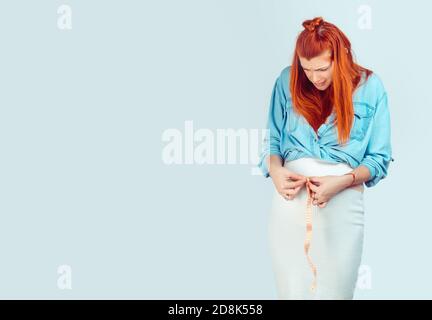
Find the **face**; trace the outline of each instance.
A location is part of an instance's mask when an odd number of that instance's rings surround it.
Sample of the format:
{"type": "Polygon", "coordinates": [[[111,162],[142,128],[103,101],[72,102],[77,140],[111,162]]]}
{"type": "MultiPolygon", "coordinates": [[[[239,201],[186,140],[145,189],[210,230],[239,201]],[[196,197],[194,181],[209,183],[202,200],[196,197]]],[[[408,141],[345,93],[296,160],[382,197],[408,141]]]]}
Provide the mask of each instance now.
{"type": "Polygon", "coordinates": [[[328,88],[332,82],[333,67],[333,63],[331,60],[331,54],[329,49],[320,55],[309,60],[299,56],[300,63],[305,73],[308,78],[317,89],[322,91],[328,88]]]}

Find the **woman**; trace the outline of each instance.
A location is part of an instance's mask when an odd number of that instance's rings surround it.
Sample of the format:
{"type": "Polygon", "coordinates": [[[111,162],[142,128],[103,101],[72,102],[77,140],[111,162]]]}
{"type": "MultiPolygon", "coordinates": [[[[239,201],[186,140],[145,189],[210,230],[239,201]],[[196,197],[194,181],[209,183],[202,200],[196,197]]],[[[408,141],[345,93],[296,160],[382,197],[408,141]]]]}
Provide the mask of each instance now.
{"type": "Polygon", "coordinates": [[[279,299],[352,299],[362,255],[364,226],[363,183],[368,187],[374,186],[387,175],[389,163],[394,160],[391,156],[390,129],[390,117],[387,102],[387,94],[381,80],[375,73],[355,63],[351,53],[351,43],[339,28],[319,17],[303,22],[304,29],[297,39],[292,65],[283,69],[274,86],[268,115],[267,130],[259,165],[265,177],[271,177],[275,187],[269,226],[270,248],[279,299]]]}

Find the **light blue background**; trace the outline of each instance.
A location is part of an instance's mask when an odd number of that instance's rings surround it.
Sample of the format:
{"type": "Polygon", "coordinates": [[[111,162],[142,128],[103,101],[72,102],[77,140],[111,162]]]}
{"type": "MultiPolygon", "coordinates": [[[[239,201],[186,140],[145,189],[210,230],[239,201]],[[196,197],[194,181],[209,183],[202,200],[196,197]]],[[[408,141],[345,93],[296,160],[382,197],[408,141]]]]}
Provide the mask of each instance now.
{"type": "Polygon", "coordinates": [[[432,263],[429,246],[431,242],[430,171],[431,66],[428,56],[431,51],[429,16],[432,6],[426,1],[315,1],[225,0],[105,1],[99,0],[51,1],[0,1],[1,66],[0,80],[0,298],[36,298],[75,299],[79,298],[158,299],[277,299],[267,241],[267,222],[273,188],[272,180],[251,174],[251,165],[165,165],[162,160],[162,132],[171,128],[183,129],[185,120],[193,120],[195,128],[234,128],[261,129],[265,127],[272,86],[281,69],[291,63],[295,39],[303,20],[321,16],[340,27],[351,40],[357,61],[380,75],[388,92],[392,124],[393,158],[388,177],[365,193],[366,227],[363,264],[370,266],[372,273],[372,289],[356,291],[356,299],[397,299],[432,298],[432,263]],[[64,264],[72,267],[72,290],[62,290],[57,287],[57,267],[64,264]],[[72,30],[59,30],[57,9],[62,3],[72,7],[72,30]],[[372,10],[372,30],[358,28],[360,5],[369,5],[372,10]]]}

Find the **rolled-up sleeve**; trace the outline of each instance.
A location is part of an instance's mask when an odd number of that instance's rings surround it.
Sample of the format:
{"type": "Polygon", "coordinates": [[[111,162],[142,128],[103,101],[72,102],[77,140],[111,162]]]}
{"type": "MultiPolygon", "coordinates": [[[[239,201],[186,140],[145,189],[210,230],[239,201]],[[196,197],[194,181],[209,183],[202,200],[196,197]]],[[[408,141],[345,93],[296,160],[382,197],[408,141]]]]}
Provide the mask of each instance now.
{"type": "Polygon", "coordinates": [[[360,164],[366,166],[370,172],[370,179],[364,183],[368,187],[374,187],[379,181],[387,176],[390,161],[395,161],[392,157],[391,138],[391,127],[387,93],[385,91],[378,100],[374,115],[372,121],[372,129],[370,139],[367,146],[364,157],[360,164]]]}
{"type": "Polygon", "coordinates": [[[283,128],[283,124],[285,109],[286,97],[284,93],[281,77],[280,75],[274,85],[269,106],[266,132],[264,136],[263,143],[258,165],[264,177],[269,178],[269,170],[267,162],[267,157],[270,155],[279,155],[283,159],[280,147],[281,141],[281,135],[283,128]]]}

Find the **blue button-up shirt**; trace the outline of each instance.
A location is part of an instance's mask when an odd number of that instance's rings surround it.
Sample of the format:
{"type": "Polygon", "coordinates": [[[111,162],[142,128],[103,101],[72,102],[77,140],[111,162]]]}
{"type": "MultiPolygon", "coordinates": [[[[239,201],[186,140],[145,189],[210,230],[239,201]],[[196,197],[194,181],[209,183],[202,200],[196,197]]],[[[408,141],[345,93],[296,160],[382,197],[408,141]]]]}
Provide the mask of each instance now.
{"type": "Polygon", "coordinates": [[[353,169],[362,164],[370,170],[370,179],[364,183],[367,187],[371,187],[387,176],[390,161],[395,161],[392,157],[390,118],[387,93],[379,76],[373,72],[365,83],[363,74],[360,87],[355,90],[353,97],[354,113],[354,119],[349,141],[344,145],[340,145],[337,140],[337,128],[335,124],[335,112],[331,113],[326,122],[321,125],[316,133],[305,118],[294,112],[289,86],[290,72],[291,65],[282,70],[274,85],[268,112],[267,129],[263,142],[263,146],[258,165],[265,178],[269,177],[267,159],[268,155],[279,155],[285,162],[305,157],[317,158],[336,163],[342,162],[348,163],[353,169]]]}

